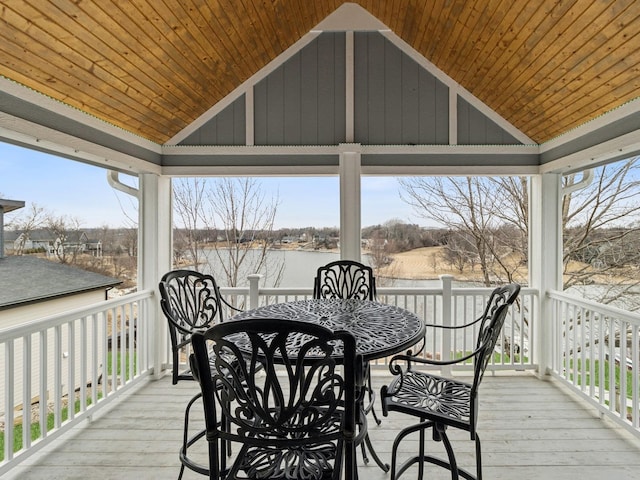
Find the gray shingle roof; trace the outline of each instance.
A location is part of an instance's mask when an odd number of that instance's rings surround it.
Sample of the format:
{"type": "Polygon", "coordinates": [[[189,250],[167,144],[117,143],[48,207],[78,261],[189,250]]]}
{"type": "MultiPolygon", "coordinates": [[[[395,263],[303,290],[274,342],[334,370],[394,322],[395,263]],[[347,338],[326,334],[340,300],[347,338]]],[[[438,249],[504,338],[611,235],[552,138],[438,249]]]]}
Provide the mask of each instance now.
{"type": "Polygon", "coordinates": [[[31,256],[8,256],[0,259],[0,310],[20,305],[98,289],[106,289],[122,282],[118,279],[68,266],[31,256]]]}

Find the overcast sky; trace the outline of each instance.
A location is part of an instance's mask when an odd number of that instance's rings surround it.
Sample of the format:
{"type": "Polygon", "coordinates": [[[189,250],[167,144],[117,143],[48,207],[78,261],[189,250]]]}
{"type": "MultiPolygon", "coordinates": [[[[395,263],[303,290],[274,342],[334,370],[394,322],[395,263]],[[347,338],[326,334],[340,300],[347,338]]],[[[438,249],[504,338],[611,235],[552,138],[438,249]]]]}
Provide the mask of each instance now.
{"type": "MultiPolygon", "coordinates": [[[[88,228],[106,225],[113,227],[131,226],[126,215],[136,218],[135,202],[126,194],[116,191],[108,185],[104,169],[0,142],[0,198],[25,201],[27,208],[32,202],[58,216],[65,215],[79,219],[83,227],[88,228]]],[[[278,196],[279,202],[275,228],[298,227],[339,227],[339,181],[337,177],[265,177],[257,179],[267,196],[278,196]]],[[[399,219],[409,223],[425,224],[424,220],[416,216],[414,211],[400,199],[397,179],[389,177],[364,177],[361,186],[362,200],[362,226],[380,224],[392,219],[399,219]]],[[[9,213],[5,221],[9,223],[14,213],[9,213]]],[[[131,177],[127,183],[136,183],[131,177]]]]}

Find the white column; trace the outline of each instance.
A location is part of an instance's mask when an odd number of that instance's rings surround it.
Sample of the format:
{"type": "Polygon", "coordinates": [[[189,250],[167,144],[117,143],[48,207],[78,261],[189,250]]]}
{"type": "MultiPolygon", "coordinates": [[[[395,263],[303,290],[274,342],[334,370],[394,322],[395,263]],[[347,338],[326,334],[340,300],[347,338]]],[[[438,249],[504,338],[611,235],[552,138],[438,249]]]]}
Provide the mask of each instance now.
{"type": "Polygon", "coordinates": [[[552,312],[551,303],[546,296],[546,291],[562,289],[562,249],[561,182],[563,177],[559,174],[551,173],[532,177],[530,192],[529,259],[529,284],[539,290],[539,302],[537,312],[539,321],[534,330],[534,343],[535,347],[534,356],[538,363],[538,375],[543,376],[549,373],[549,369],[551,365],[551,343],[552,339],[551,324],[552,312]]]}
{"type": "MultiPolygon", "coordinates": [[[[346,151],[341,151],[340,158],[340,244],[341,259],[345,259],[361,261],[361,185],[360,181],[361,171],[361,155],[359,151],[346,151]]],[[[359,147],[359,145],[345,145],[345,147],[359,147]]]]}
{"type": "Polygon", "coordinates": [[[154,290],[156,299],[151,302],[146,312],[150,336],[149,345],[153,361],[154,378],[159,378],[163,375],[162,366],[168,359],[167,326],[159,305],[158,283],[161,276],[172,267],[172,235],[171,182],[169,177],[161,177],[154,174],[141,174],[139,178],[140,190],[138,256],[138,287],[143,290],[149,289],[154,290]]]}

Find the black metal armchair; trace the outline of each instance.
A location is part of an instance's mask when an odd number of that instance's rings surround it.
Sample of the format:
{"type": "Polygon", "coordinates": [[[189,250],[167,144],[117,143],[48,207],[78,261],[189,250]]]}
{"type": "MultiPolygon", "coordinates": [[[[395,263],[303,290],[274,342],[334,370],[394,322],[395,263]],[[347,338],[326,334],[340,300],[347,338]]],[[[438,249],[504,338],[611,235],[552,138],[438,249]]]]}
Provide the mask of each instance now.
{"type": "Polygon", "coordinates": [[[195,333],[192,338],[193,350],[191,357],[192,369],[201,386],[209,451],[209,479],[235,479],[338,480],[344,471],[344,479],[356,479],[355,445],[366,432],[366,427],[357,426],[357,386],[361,372],[362,359],[355,352],[355,338],[345,331],[333,332],[320,326],[289,320],[250,319],[216,325],[204,333],[195,333]],[[227,461],[226,448],[228,442],[237,443],[240,448],[234,459],[227,461]],[[213,365],[209,361],[209,351],[215,352],[213,365]],[[264,367],[263,374],[255,374],[264,367]]]}
{"type": "Polygon", "coordinates": [[[316,276],[314,280],[314,298],[333,298],[348,299],[352,298],[366,300],[375,300],[376,296],[376,292],[375,279],[372,268],[355,261],[345,260],[339,260],[318,268],[316,276]]]}
{"type": "MultiPolygon", "coordinates": [[[[314,292],[313,297],[317,299],[326,298],[376,300],[376,284],[372,268],[356,261],[348,260],[338,260],[319,267],[314,282],[314,292]]],[[[371,412],[377,425],[381,423],[374,409],[375,395],[372,386],[369,366],[365,365],[366,371],[368,404],[364,405],[364,414],[371,412]]],[[[362,444],[362,451],[365,463],[369,462],[364,443],[362,444]]]]}
{"type": "MultiPolygon", "coordinates": [[[[313,298],[325,298],[376,300],[376,286],[372,268],[356,261],[346,260],[338,260],[319,267],[314,282],[314,291],[313,298]]],[[[367,372],[369,404],[365,408],[366,413],[371,412],[377,424],[381,423],[373,409],[375,395],[372,388],[370,376],[367,372]]],[[[366,453],[363,452],[367,461],[366,453]]]]}
{"type": "MultiPolygon", "coordinates": [[[[240,310],[226,302],[220,294],[219,288],[214,278],[210,275],[190,270],[175,270],[167,273],[163,276],[159,284],[161,308],[168,322],[172,353],[172,384],[176,384],[181,380],[194,380],[188,359],[191,351],[191,336],[198,331],[203,331],[224,320],[223,309],[227,308],[234,312],[240,310]]],[[[178,478],[182,478],[185,466],[195,471],[201,472],[205,469],[189,457],[188,449],[205,435],[205,428],[201,429],[193,435],[189,434],[190,413],[191,407],[201,398],[199,393],[189,401],[185,409],[183,443],[180,451],[181,469],[178,478]]]]}
{"type": "Polygon", "coordinates": [[[418,480],[422,480],[425,462],[449,469],[453,480],[461,478],[482,480],[481,444],[476,429],[478,410],[478,389],[501,332],[509,306],[513,304],[519,293],[521,287],[515,283],[494,289],[482,316],[468,324],[446,328],[476,328],[478,333],[475,350],[451,361],[441,361],[406,355],[395,355],[389,363],[390,371],[397,377],[387,386],[382,387],[381,396],[383,412],[385,416],[392,410],[416,417],[420,420],[417,424],[405,428],[397,435],[392,448],[391,480],[397,480],[411,465],[418,464],[418,480]],[[453,449],[447,434],[447,427],[462,429],[469,432],[471,440],[475,440],[476,475],[458,467],[453,449]],[[474,372],[472,383],[466,383],[455,379],[438,376],[416,368],[419,364],[440,365],[450,365],[473,360],[474,372]],[[417,455],[406,460],[398,469],[396,465],[399,445],[406,436],[419,431],[419,450],[417,455]],[[442,441],[447,453],[447,459],[425,454],[425,431],[431,428],[433,441],[442,441]]]}
{"type": "Polygon", "coordinates": [[[213,276],[195,271],[189,270],[173,270],[164,275],[159,284],[161,298],[160,302],[162,310],[168,322],[172,353],[172,381],[174,385],[180,380],[193,380],[188,361],[191,337],[194,331],[205,330],[217,323],[224,321],[223,309],[228,308],[234,311],[240,310],[226,302],[220,294],[219,288],[213,276]]]}

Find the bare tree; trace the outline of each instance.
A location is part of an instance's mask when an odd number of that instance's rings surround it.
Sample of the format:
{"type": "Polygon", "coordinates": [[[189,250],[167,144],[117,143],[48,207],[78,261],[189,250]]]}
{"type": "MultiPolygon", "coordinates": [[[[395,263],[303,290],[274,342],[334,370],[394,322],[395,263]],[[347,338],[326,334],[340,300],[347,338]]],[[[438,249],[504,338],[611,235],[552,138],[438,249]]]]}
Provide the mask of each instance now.
{"type": "MultiPolygon", "coordinates": [[[[453,232],[462,232],[465,241],[463,258],[458,256],[456,264],[460,268],[459,261],[475,261],[480,266],[483,284],[489,285],[496,281],[512,281],[514,276],[520,272],[513,270],[509,257],[513,250],[512,240],[505,244],[505,238],[494,234],[505,222],[505,216],[509,217],[504,205],[512,205],[505,197],[506,193],[499,179],[477,177],[416,177],[399,180],[402,188],[401,196],[405,202],[413,206],[417,213],[425,218],[442,226],[453,232]]],[[[525,240],[519,240],[519,244],[526,243],[526,226],[521,229],[525,240]]],[[[460,241],[454,250],[460,252],[460,241]]]]}
{"type": "Polygon", "coordinates": [[[285,264],[276,261],[268,255],[278,203],[277,198],[267,199],[260,188],[260,184],[254,178],[224,178],[219,179],[190,179],[174,184],[174,194],[176,198],[176,209],[180,198],[182,213],[178,213],[186,230],[190,228],[195,232],[190,236],[186,234],[187,243],[192,243],[187,247],[194,258],[201,258],[204,266],[218,276],[222,276],[228,286],[236,286],[245,280],[247,275],[260,272],[272,286],[279,284],[285,264]],[[209,248],[205,249],[197,234],[203,232],[207,232],[209,248]]]}
{"type": "MultiPolygon", "coordinates": [[[[634,310],[640,307],[640,302],[636,293],[640,284],[637,272],[640,262],[640,251],[637,244],[640,239],[640,172],[639,157],[627,161],[595,169],[593,181],[563,197],[562,214],[564,227],[564,249],[563,256],[565,288],[597,284],[599,288],[589,288],[591,298],[602,303],[614,303],[624,297],[625,308],[634,310]]],[[[583,180],[582,176],[574,174],[564,177],[563,184],[566,189],[583,180]]]]}
{"type": "Polygon", "coordinates": [[[81,232],[81,221],[75,217],[61,216],[57,216],[52,214],[47,217],[46,224],[54,239],[53,253],[60,263],[67,264],[74,264],[79,254],[82,253],[82,243],[80,238],[81,232]]]}
{"type": "Polygon", "coordinates": [[[202,245],[200,238],[200,231],[206,223],[206,218],[203,218],[207,196],[206,188],[207,184],[206,180],[201,178],[187,178],[174,181],[173,196],[174,194],[174,209],[183,227],[176,229],[176,238],[174,240],[174,246],[178,246],[185,250],[189,255],[195,270],[199,269],[201,264],[204,260],[202,245]]]}
{"type": "Polygon", "coordinates": [[[269,240],[273,228],[278,205],[277,198],[267,201],[256,180],[248,178],[225,178],[217,180],[208,197],[210,204],[214,229],[221,232],[225,241],[215,243],[215,254],[230,286],[236,286],[250,273],[262,273],[269,282],[277,285],[281,280],[284,264],[270,261],[268,254],[269,240]]]}
{"type": "MultiPolygon", "coordinates": [[[[565,191],[562,208],[564,246],[563,259],[564,289],[595,284],[599,287],[588,290],[589,298],[604,303],[610,303],[624,298],[626,308],[635,309],[635,293],[640,282],[637,271],[640,266],[640,251],[637,247],[640,237],[640,169],[638,157],[609,166],[603,166],[594,170],[592,182],[583,182],[582,174],[566,175],[563,180],[565,191]],[[569,188],[583,183],[582,189],[569,188]]],[[[473,245],[486,285],[491,279],[511,281],[523,275],[528,255],[528,180],[524,177],[446,177],[427,177],[402,180],[402,198],[416,209],[422,216],[451,230],[464,232],[473,239],[473,245]]]]}
{"type": "Polygon", "coordinates": [[[47,218],[50,214],[44,208],[34,203],[30,203],[28,209],[17,214],[7,226],[21,233],[16,244],[14,246],[14,255],[23,255],[26,243],[29,239],[33,231],[43,226],[47,218]]]}

